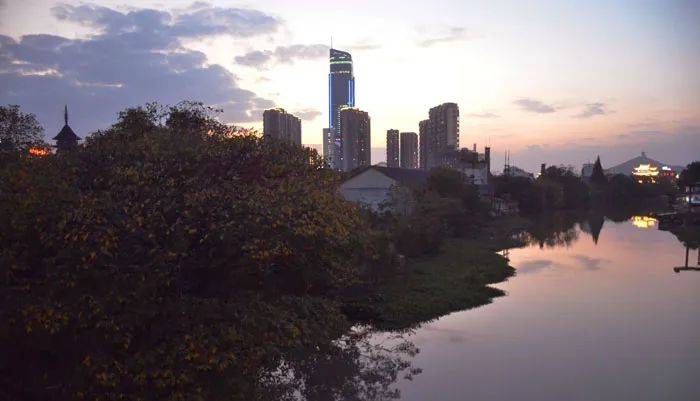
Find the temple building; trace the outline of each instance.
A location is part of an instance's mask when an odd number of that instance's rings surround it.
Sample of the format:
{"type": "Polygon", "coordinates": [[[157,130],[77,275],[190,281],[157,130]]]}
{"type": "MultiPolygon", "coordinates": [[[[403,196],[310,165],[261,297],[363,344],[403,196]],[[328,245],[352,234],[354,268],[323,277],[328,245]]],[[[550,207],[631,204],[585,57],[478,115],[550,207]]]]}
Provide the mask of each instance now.
{"type": "Polygon", "coordinates": [[[78,142],[81,138],[77,136],[68,124],[68,115],[67,106],[65,106],[64,113],[64,120],[65,124],[59,133],[53,138],[56,142],[55,146],[58,153],[59,153],[71,150],[78,146],[78,142]]]}

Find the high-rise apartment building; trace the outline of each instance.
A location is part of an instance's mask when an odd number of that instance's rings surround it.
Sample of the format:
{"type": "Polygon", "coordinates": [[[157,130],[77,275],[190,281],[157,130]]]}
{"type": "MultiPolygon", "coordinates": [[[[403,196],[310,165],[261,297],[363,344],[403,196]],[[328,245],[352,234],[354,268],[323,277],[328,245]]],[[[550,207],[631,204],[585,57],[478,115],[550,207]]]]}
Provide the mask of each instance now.
{"type": "Polygon", "coordinates": [[[339,129],[340,121],[340,109],[345,106],[354,107],[355,103],[355,85],[353,73],[353,66],[351,54],[349,53],[331,48],[329,55],[330,70],[329,75],[329,129],[332,141],[332,145],[329,150],[331,163],[331,167],[341,169],[343,165],[343,157],[344,153],[343,149],[342,134],[339,129]]]}
{"type": "Polygon", "coordinates": [[[421,145],[425,145],[425,151],[421,150],[424,154],[425,168],[429,169],[445,166],[448,161],[451,157],[459,148],[459,111],[457,103],[445,103],[431,108],[429,112],[429,118],[427,126],[421,123],[421,135],[425,134],[425,140],[421,139],[421,145]]]}
{"type": "Polygon", "coordinates": [[[332,162],[332,153],[333,139],[331,134],[331,130],[328,128],[324,128],[322,136],[323,144],[323,157],[326,163],[330,166],[332,162]]]}
{"type": "Polygon", "coordinates": [[[419,168],[418,139],[417,133],[412,132],[402,132],[400,135],[400,168],[415,169],[419,168]]]}
{"type": "Polygon", "coordinates": [[[341,170],[346,171],[350,171],[360,167],[370,166],[371,162],[371,142],[370,119],[369,114],[354,107],[345,106],[340,108],[339,130],[341,134],[342,147],[341,170]]]}
{"type": "Polygon", "coordinates": [[[284,141],[301,146],[301,120],[291,114],[287,113],[284,109],[277,108],[275,109],[265,110],[263,114],[263,135],[280,141],[284,141]]]}
{"type": "Polygon", "coordinates": [[[419,149],[419,164],[421,169],[427,169],[427,161],[428,145],[430,133],[430,120],[424,120],[419,122],[419,140],[420,144],[419,149]]]}
{"type": "Polygon", "coordinates": [[[389,129],[387,132],[387,138],[386,142],[387,146],[387,158],[386,156],[387,167],[399,167],[400,163],[399,162],[400,147],[399,136],[399,131],[394,129],[389,129]]]}

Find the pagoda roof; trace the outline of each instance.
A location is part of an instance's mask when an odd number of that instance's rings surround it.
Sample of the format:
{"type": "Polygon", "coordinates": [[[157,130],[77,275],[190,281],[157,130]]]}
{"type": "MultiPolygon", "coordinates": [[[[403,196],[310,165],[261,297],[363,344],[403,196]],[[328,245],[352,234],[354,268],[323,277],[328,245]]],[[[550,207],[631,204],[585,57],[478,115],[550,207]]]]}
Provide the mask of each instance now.
{"type": "Polygon", "coordinates": [[[52,139],[59,141],[67,141],[73,140],[77,141],[81,139],[81,138],[77,136],[67,123],[64,126],[58,134],[52,139]]]}

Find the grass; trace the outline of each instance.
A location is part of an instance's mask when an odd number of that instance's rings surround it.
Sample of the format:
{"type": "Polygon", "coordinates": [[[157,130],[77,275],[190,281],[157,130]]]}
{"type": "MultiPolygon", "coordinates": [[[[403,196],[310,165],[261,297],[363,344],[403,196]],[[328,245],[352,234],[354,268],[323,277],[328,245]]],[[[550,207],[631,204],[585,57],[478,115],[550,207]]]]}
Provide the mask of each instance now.
{"type": "MultiPolygon", "coordinates": [[[[398,330],[407,329],[450,313],[483,305],[491,302],[493,298],[504,295],[503,291],[487,285],[503,281],[514,273],[514,269],[508,265],[507,260],[495,252],[512,243],[509,237],[485,232],[483,239],[451,239],[446,242],[438,255],[408,261],[406,267],[401,273],[382,279],[358,296],[355,297],[345,306],[350,315],[372,324],[380,330],[398,330]]],[[[499,223],[498,229],[506,228],[499,223]]]]}

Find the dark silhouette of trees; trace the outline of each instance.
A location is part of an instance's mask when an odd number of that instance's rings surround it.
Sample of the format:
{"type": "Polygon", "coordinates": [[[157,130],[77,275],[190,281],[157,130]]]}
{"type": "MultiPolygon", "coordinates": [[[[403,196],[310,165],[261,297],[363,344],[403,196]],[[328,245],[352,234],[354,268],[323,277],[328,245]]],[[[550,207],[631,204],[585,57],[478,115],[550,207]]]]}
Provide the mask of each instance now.
{"type": "Polygon", "coordinates": [[[598,156],[594,164],[592,173],[590,179],[591,184],[601,186],[607,184],[607,179],[605,175],[600,161],[600,157],[598,156]]]}
{"type": "Polygon", "coordinates": [[[700,161],[695,161],[686,166],[686,167],[681,173],[679,177],[678,183],[681,188],[695,184],[700,182],[700,161]]]}
{"type": "MultiPolygon", "coordinates": [[[[29,400],[106,399],[186,400],[191,399],[292,399],[300,383],[287,381],[289,377],[300,378],[308,389],[324,386],[308,373],[312,363],[295,363],[301,355],[323,356],[308,350],[328,350],[327,359],[339,358],[349,371],[332,385],[345,391],[326,392],[339,400],[354,386],[371,394],[390,394],[387,386],[407,365],[388,355],[385,363],[364,364],[353,343],[342,347],[336,343],[351,327],[335,300],[336,290],[354,282],[386,253],[354,206],[336,195],[337,174],[323,168],[323,161],[313,150],[261,139],[254,132],[226,127],[212,118],[213,111],[198,104],[183,104],[167,109],[149,106],[124,111],[115,126],[88,137],[86,145],[72,152],[40,158],[24,158],[0,167],[0,296],[0,387],[4,398],[29,400]]],[[[15,124],[31,134],[39,131],[31,123],[15,124]]],[[[34,137],[12,132],[7,137],[34,137]]]]}
{"type": "Polygon", "coordinates": [[[25,150],[34,146],[44,146],[43,132],[44,130],[38,122],[33,114],[27,113],[23,113],[18,105],[10,105],[6,106],[0,106],[0,155],[25,150]]]}

